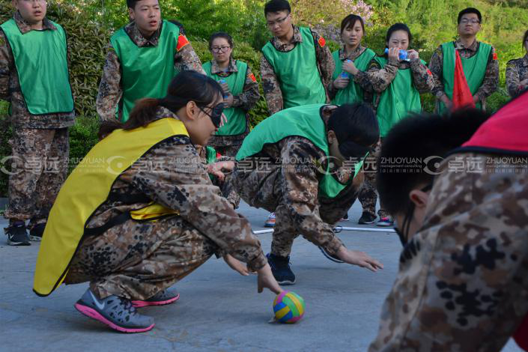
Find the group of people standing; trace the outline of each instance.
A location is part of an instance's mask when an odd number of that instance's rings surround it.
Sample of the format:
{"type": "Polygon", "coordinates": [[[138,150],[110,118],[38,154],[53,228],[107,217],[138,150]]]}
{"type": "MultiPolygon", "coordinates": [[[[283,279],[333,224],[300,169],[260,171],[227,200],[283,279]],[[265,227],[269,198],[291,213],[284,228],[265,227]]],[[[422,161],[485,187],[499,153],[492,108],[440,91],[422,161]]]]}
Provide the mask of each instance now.
{"type": "MultiPolygon", "coordinates": [[[[228,33],[213,33],[208,44],[214,59],[202,65],[179,22],[163,20],[158,0],[126,0],[131,22],[112,35],[97,99],[97,110],[102,122],[99,135],[101,140],[67,179],[68,129],[74,122],[73,97],[68,75],[66,35],[62,27],[46,18],[46,0],[15,0],[16,14],[0,28],[0,74],[2,97],[10,101],[14,135],[12,141],[15,171],[10,179],[7,234],[10,245],[29,245],[29,237],[42,240],[35,276],[34,292],[46,297],[61,284],[90,283],[88,290],[74,306],[82,313],[122,332],[143,332],[154,328],[154,319],[140,314],[137,307],[167,305],[180,299],[177,291],[168,289],[215,254],[241,275],[257,272],[259,289],[267,288],[278,294],[282,286],[297,282],[288,262],[295,238],[300,234],[319,247],[328,258],[377,271],[384,265],[366,254],[348,249],[332,230],[359,197],[364,210],[359,222],[366,225],[376,222],[376,176],[366,165],[376,163],[376,157],[396,124],[421,110],[420,93],[433,92],[439,113],[469,105],[484,110],[486,98],[497,89],[499,70],[494,47],[476,40],[483,18],[477,9],[467,8],[458,15],[458,40],[440,45],[428,66],[412,48],[412,35],[406,24],[398,23],[388,28],[385,52],[378,55],[362,45],[366,25],[361,17],[349,14],[341,23],[342,48],[331,54],[323,37],[309,27],[294,26],[289,2],[285,0],[270,0],[264,7],[265,18],[273,38],[262,48],[261,77],[270,117],[250,131],[248,113],[260,98],[257,80],[247,63],[233,57],[234,40],[228,33]],[[274,227],[271,251],[266,257],[246,218],[234,212],[241,197],[247,204],[271,211],[270,222],[274,227]],[[119,164],[105,164],[118,155],[119,164]],[[49,171],[48,162],[54,160],[55,171],[49,171]],[[46,67],[35,73],[31,67],[46,67]]],[[[508,91],[515,96],[528,86],[528,56],[508,63],[508,91]]],[[[394,208],[385,212],[382,197],[378,226],[393,226],[394,208]]],[[[522,42],[528,53],[528,31],[522,42]]],[[[458,147],[464,137],[448,146],[458,147]]]]}

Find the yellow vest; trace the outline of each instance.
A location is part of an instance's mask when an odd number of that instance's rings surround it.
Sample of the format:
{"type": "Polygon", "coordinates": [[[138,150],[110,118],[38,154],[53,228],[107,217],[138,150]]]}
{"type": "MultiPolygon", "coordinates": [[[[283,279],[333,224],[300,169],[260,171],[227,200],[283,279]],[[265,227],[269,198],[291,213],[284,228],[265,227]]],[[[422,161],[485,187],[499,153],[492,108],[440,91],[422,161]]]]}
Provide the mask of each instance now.
{"type": "MultiPolygon", "coordinates": [[[[173,136],[182,135],[188,136],[188,132],[182,122],[173,118],[164,118],[151,123],[148,126],[127,131],[120,129],[116,130],[92,148],[80,164],[75,168],[62,187],[50,213],[38,255],[34,281],[34,292],[40,296],[47,296],[63,283],[71,262],[85,235],[85,228],[92,216],[103,203],[107,200],[112,187],[117,178],[153,147],[159,143],[173,136]]],[[[174,210],[168,209],[160,205],[153,204],[136,212],[131,212],[130,217],[139,220],[151,220],[169,214],[178,214],[174,210]]]]}

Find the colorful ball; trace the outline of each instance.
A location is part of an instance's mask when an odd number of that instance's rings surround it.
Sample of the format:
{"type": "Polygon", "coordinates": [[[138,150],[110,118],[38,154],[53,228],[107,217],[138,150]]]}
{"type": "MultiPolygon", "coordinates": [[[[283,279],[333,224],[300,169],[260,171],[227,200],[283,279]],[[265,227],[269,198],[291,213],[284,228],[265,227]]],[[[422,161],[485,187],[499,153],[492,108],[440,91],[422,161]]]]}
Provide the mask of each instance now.
{"type": "Polygon", "coordinates": [[[300,320],[304,315],[305,310],[305,306],[304,299],[295,293],[287,291],[284,291],[275,298],[273,306],[275,317],[279,322],[292,324],[300,320]]]}

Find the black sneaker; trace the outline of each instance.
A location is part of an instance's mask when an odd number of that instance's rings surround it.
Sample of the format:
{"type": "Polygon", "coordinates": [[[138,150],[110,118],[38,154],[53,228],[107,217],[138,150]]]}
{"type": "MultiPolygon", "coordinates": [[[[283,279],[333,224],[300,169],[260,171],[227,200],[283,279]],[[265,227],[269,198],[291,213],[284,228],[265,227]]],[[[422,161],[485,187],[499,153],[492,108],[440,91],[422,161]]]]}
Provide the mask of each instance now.
{"type": "Polygon", "coordinates": [[[104,299],[98,299],[89,288],[82,297],[75,303],[75,308],[84,315],[99,321],[105,324],[115,330],[126,333],[138,333],[150,331],[155,326],[153,318],[139,314],[131,301],[114,295],[108,297],[104,299]]]}
{"type": "Polygon", "coordinates": [[[378,217],[368,212],[363,211],[362,215],[358,221],[358,224],[363,224],[361,225],[368,224],[374,224],[377,218],[378,217]]]}
{"type": "Polygon", "coordinates": [[[8,245],[13,246],[27,246],[31,245],[26,227],[24,223],[19,224],[15,224],[11,225],[7,228],[5,228],[5,233],[8,237],[7,241],[8,245]]]}
{"type": "Polygon", "coordinates": [[[31,241],[35,241],[36,242],[41,241],[43,234],[45,229],[46,223],[42,223],[34,226],[30,229],[29,237],[31,241]]]}
{"type": "Polygon", "coordinates": [[[270,253],[271,254],[267,254],[268,262],[271,268],[273,274],[279,285],[294,285],[296,281],[295,275],[292,271],[290,267],[289,257],[282,257],[274,255],[270,253]]]}

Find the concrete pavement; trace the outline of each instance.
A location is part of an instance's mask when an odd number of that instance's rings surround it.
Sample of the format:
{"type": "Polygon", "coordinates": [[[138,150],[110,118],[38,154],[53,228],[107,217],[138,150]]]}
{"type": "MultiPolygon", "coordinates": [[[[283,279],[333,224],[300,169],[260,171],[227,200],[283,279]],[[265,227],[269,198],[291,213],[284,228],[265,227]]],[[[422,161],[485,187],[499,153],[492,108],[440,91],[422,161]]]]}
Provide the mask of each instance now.
{"type": "MultiPolygon", "coordinates": [[[[316,247],[302,238],[296,240],[292,256],[293,269],[297,276],[297,284],[290,288],[305,298],[306,304],[306,317],[296,325],[269,324],[274,296],[271,292],[256,294],[256,277],[243,277],[229,269],[223,261],[212,259],[176,286],[181,294],[181,300],[172,306],[142,309],[144,313],[156,318],[156,327],[150,333],[127,335],[114,332],[97,322],[84,317],[75,310],[73,305],[86,289],[87,285],[62,286],[48,298],[37,297],[32,291],[33,273],[39,246],[35,244],[29,247],[10,247],[6,245],[6,237],[0,234],[0,351],[206,351],[365,351],[376,334],[381,306],[397,274],[399,253],[401,246],[395,234],[356,232],[344,232],[339,235],[348,247],[364,251],[383,262],[386,269],[377,273],[343,264],[335,264],[324,258],[316,247]]],[[[267,216],[267,212],[243,206],[239,211],[250,219],[255,230],[260,230],[267,216]]],[[[354,227],[362,209],[356,203],[350,212],[350,221],[342,224],[354,227]]],[[[259,235],[266,252],[270,249],[271,234],[259,235]]],[[[504,352],[521,351],[511,340],[504,352]]],[[[8,223],[0,217],[0,233],[8,223]]]]}

